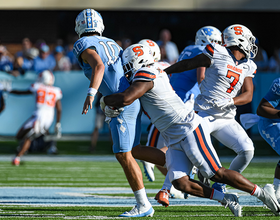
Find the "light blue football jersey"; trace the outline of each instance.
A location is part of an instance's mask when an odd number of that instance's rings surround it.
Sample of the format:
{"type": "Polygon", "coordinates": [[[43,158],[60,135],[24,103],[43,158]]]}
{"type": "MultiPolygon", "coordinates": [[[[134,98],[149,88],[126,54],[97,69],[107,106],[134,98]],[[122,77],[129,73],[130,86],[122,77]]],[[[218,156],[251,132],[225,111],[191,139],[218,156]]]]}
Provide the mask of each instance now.
{"type": "MultiPolygon", "coordinates": [[[[280,78],[278,78],[274,80],[269,90],[265,96],[264,97],[275,109],[280,110],[280,78]]],[[[271,119],[271,120],[276,122],[280,122],[280,119],[271,119]]]]}
{"type": "MultiPolygon", "coordinates": [[[[197,82],[197,80],[196,69],[192,69],[194,70],[191,70],[179,73],[172,74],[170,78],[170,82],[173,88],[183,101],[184,101],[186,93],[194,87],[197,82]]],[[[180,55],[178,59],[178,62],[182,60],[189,59],[190,59],[202,53],[202,52],[205,47],[206,46],[196,45],[190,45],[185,48],[180,55]]],[[[199,90],[197,86],[197,91],[199,94],[199,90]]],[[[195,98],[196,96],[198,94],[195,94],[195,98]]]]}
{"type": "Polygon", "coordinates": [[[90,81],[92,73],[92,67],[87,63],[83,62],[80,56],[82,52],[88,48],[94,49],[98,54],[102,60],[103,64],[105,65],[105,69],[103,79],[101,84],[99,88],[99,92],[104,96],[123,91],[129,87],[129,83],[124,76],[122,65],[121,56],[123,51],[121,47],[113,40],[105,37],[99,36],[86,36],[88,37],[83,37],[76,41],[73,48],[73,52],[77,59],[86,76],[90,81]]]}

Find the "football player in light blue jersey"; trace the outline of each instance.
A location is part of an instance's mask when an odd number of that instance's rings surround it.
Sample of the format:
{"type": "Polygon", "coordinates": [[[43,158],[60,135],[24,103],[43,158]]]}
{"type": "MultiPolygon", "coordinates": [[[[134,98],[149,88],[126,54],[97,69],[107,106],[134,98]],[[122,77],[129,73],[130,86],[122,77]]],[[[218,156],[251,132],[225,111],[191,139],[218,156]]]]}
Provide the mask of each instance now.
{"type": "MultiPolygon", "coordinates": [[[[257,109],[257,114],[246,113],[241,115],[240,118],[242,126],[246,129],[248,129],[254,125],[258,123],[258,129],[260,134],[265,141],[276,151],[279,156],[280,154],[280,78],[276,78],[273,82],[269,90],[262,100],[261,100],[257,109]]],[[[280,202],[280,159],[275,167],[274,181],[273,183],[277,200],[280,202]]]]}
{"type": "MultiPolygon", "coordinates": [[[[261,101],[258,107],[257,112],[258,115],[261,116],[258,124],[258,128],[261,135],[272,148],[280,155],[280,78],[276,78],[273,82],[268,92],[261,101]]],[[[274,183],[275,192],[278,202],[280,202],[280,160],[275,169],[274,183]]]]}
{"type": "MultiPolygon", "coordinates": [[[[123,91],[129,87],[129,83],[124,76],[124,72],[122,67],[121,56],[123,51],[114,40],[101,36],[104,29],[103,19],[99,13],[92,9],[84,9],[77,17],[75,30],[79,36],[79,38],[74,45],[73,51],[78,60],[79,64],[83,70],[90,83],[86,99],[84,103],[82,114],[86,114],[92,107],[95,96],[98,90],[103,95],[108,95],[123,91]]],[[[110,128],[113,141],[113,151],[117,159],[121,165],[124,171],[128,181],[134,193],[137,204],[131,211],[121,214],[122,217],[138,217],[153,216],[154,210],[147,197],[143,182],[141,170],[131,153],[132,147],[139,146],[140,142],[141,128],[141,117],[140,104],[139,100],[135,100],[132,104],[124,108],[119,116],[110,119],[110,128]]],[[[115,109],[107,108],[104,110],[111,112],[113,117],[114,112],[118,112],[121,110],[115,109]]]]}
{"type": "MultiPolygon", "coordinates": [[[[205,67],[199,67],[199,68],[183,72],[179,74],[173,74],[170,79],[170,83],[180,98],[185,102],[189,99],[191,94],[194,94],[194,100],[200,92],[198,85],[202,81],[204,77],[205,67]]],[[[190,59],[202,53],[203,50],[207,44],[214,42],[220,44],[222,43],[221,32],[216,28],[212,26],[206,26],[199,29],[196,34],[195,39],[195,45],[190,45],[185,48],[180,55],[177,62],[182,61],[180,60],[190,59]]]]}

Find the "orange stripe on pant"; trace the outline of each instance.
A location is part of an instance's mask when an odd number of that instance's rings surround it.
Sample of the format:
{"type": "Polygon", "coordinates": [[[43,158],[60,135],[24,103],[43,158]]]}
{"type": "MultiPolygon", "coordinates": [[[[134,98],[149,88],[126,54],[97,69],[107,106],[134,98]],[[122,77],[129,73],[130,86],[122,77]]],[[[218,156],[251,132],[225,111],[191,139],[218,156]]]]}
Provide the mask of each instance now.
{"type": "Polygon", "coordinates": [[[219,170],[219,166],[217,165],[215,161],[212,157],[205,144],[202,137],[201,133],[199,129],[199,128],[198,126],[195,130],[197,136],[202,149],[207,158],[210,162],[215,171],[218,171],[219,170]]]}
{"type": "Polygon", "coordinates": [[[155,144],[157,137],[157,136],[159,132],[157,128],[155,128],[153,132],[150,144],[150,146],[156,147],[155,144]]]}

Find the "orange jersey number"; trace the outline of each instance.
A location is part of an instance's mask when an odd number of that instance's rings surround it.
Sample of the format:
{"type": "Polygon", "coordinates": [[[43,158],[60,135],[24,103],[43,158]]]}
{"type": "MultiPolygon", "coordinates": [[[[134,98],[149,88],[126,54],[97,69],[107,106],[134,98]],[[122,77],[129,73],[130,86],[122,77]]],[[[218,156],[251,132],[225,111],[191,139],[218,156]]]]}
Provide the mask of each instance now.
{"type": "Polygon", "coordinates": [[[233,77],[234,80],[230,83],[230,88],[227,89],[227,93],[231,93],[233,90],[235,85],[238,83],[240,75],[230,70],[228,70],[226,77],[229,78],[233,77]]]}
{"type": "Polygon", "coordinates": [[[46,103],[49,106],[53,107],[55,106],[55,102],[56,94],[50,91],[51,92],[46,93],[46,91],[41,89],[40,88],[37,92],[37,103],[42,104],[46,103]]]}

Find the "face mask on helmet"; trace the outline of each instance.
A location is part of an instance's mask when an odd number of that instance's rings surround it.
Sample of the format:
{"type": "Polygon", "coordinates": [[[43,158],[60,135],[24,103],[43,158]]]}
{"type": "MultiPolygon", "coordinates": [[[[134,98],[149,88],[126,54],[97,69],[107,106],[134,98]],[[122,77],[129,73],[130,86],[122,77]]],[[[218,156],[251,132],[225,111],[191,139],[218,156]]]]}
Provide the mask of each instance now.
{"type": "Polygon", "coordinates": [[[86,9],[79,13],[80,14],[76,17],[75,24],[76,22],[75,30],[79,37],[81,37],[82,34],[92,32],[96,32],[100,34],[101,37],[105,27],[104,26],[102,16],[96,11],[92,9],[86,9]]]}
{"type": "Polygon", "coordinates": [[[44,70],[46,71],[41,72],[38,77],[38,82],[40,82],[46,85],[52,86],[53,85],[55,80],[54,75],[48,70],[44,70]]]}
{"type": "Polygon", "coordinates": [[[150,48],[152,52],[152,54],[156,63],[157,62],[160,60],[161,60],[161,56],[160,49],[157,43],[151,40],[147,39],[144,39],[140,41],[139,40],[138,44],[142,44],[146,46],[150,47],[150,48]]]}
{"type": "Polygon", "coordinates": [[[205,46],[208,44],[213,43],[213,42],[221,45],[222,44],[222,40],[221,33],[218,29],[212,26],[206,26],[199,29],[196,34],[195,41],[195,45],[200,45],[205,46]]]}
{"type": "Polygon", "coordinates": [[[224,46],[228,47],[233,46],[238,46],[245,54],[247,59],[251,58],[253,58],[257,55],[258,48],[255,43],[256,38],[255,38],[250,30],[246,27],[242,25],[232,25],[228,27],[223,31],[223,36],[224,46]]]}
{"type": "Polygon", "coordinates": [[[137,70],[141,68],[149,65],[154,63],[154,57],[153,57],[151,49],[149,47],[142,44],[134,44],[125,49],[125,50],[122,55],[123,66],[125,78],[126,77],[128,79],[129,83],[132,79],[137,70]]]}

